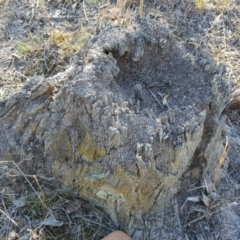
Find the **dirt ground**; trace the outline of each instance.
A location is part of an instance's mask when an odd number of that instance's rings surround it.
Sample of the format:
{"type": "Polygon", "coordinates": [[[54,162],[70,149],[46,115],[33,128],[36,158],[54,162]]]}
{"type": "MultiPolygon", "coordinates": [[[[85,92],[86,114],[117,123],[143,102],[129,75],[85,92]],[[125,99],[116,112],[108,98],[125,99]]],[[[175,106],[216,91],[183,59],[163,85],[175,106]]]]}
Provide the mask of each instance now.
{"type": "MultiPolygon", "coordinates": [[[[191,47],[198,46],[202,48],[212,56],[217,64],[222,63],[226,66],[225,77],[234,84],[228,108],[226,110],[227,117],[226,130],[229,150],[222,168],[222,173],[216,185],[217,192],[216,201],[218,206],[217,211],[205,212],[193,199],[199,189],[199,182],[194,181],[194,176],[199,174],[199,170],[196,166],[190,174],[191,182],[183,182],[184,189],[179,193],[182,197],[180,202],[184,207],[180,217],[181,225],[185,227],[186,234],[185,239],[240,239],[240,209],[239,205],[240,183],[240,120],[239,116],[240,102],[240,0],[150,0],[144,1],[143,16],[166,24],[173,35],[180,41],[185,41],[191,47]],[[220,223],[224,223],[225,229],[219,229],[220,223]],[[225,212],[226,208],[220,206],[227,206],[231,211],[225,212]],[[195,226],[190,228],[191,224],[195,226]]],[[[0,0],[0,99],[4,100],[21,88],[28,78],[49,77],[65,70],[68,66],[77,62],[80,65],[84,63],[89,40],[105,28],[109,26],[131,27],[131,22],[139,13],[139,1],[131,0],[121,1],[99,0],[55,0],[51,1],[37,0],[0,0]]],[[[99,239],[117,228],[102,212],[82,200],[77,200],[72,196],[61,195],[59,192],[53,199],[49,198],[52,205],[56,206],[56,214],[61,215],[62,211],[66,211],[69,202],[74,205],[76,210],[69,210],[69,213],[76,213],[74,218],[69,217],[68,237],[75,239],[99,239]],[[84,223],[93,227],[84,230],[78,229],[77,225],[84,227],[84,223]],[[83,205],[81,215],[77,210],[83,205]],[[98,229],[94,234],[94,229],[98,229]]],[[[14,227],[14,220],[9,217],[12,228],[6,229],[6,224],[0,223],[0,239],[51,239],[67,239],[59,229],[61,222],[56,223],[49,217],[47,226],[52,229],[34,229],[35,223],[28,223],[28,230],[24,227],[14,227]]],[[[47,179],[41,179],[39,184],[36,180],[31,181],[30,190],[24,187],[17,189],[14,184],[0,180],[0,184],[4,186],[0,194],[0,200],[1,217],[3,220],[5,210],[12,207],[12,212],[14,216],[17,204],[25,204],[25,200],[13,204],[8,200],[14,195],[21,195],[25,191],[29,192],[44,183],[45,189],[51,189],[47,179]]],[[[17,168],[19,176],[16,174],[14,181],[19,181],[22,185],[26,184],[27,178],[17,168]]],[[[42,221],[43,214],[39,213],[34,204],[32,208],[34,221],[42,221]]],[[[124,67],[124,62],[120,62],[125,73],[123,77],[127,79],[128,69],[124,67]]],[[[2,176],[5,171],[6,166],[2,162],[0,166],[2,176]]],[[[25,227],[24,222],[31,221],[25,217],[19,220],[25,227]]],[[[21,213],[29,216],[29,210],[21,213]]],[[[188,73],[183,71],[183,77],[188,73]]],[[[204,161],[204,155],[199,157],[204,161]]],[[[136,78],[140,74],[136,71],[136,78]]],[[[140,65],[135,69],[141,69],[140,65]]],[[[194,94],[188,95],[194,98],[194,94]]],[[[52,194],[46,194],[46,198],[52,194]]]]}

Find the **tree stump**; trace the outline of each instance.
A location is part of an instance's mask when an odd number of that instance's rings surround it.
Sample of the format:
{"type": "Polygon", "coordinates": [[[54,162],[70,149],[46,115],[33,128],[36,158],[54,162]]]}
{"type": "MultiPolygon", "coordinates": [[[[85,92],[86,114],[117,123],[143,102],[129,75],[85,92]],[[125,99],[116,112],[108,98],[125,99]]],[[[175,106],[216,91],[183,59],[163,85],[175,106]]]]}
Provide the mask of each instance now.
{"type": "Polygon", "coordinates": [[[214,171],[222,154],[224,137],[223,133],[225,118],[223,111],[227,103],[231,87],[229,83],[223,76],[222,67],[215,64],[212,57],[205,51],[189,43],[181,42],[172,36],[167,26],[154,21],[137,19],[132,28],[108,27],[89,41],[83,65],[76,61],[64,72],[49,78],[41,78],[29,80],[20,91],[1,103],[0,110],[1,124],[0,153],[1,159],[17,162],[25,172],[54,176],[63,182],[61,188],[76,191],[82,197],[104,208],[114,221],[134,239],[183,239],[176,194],[180,189],[181,179],[198,153],[203,151],[207,159],[201,177],[210,184],[214,184],[214,171]]]}

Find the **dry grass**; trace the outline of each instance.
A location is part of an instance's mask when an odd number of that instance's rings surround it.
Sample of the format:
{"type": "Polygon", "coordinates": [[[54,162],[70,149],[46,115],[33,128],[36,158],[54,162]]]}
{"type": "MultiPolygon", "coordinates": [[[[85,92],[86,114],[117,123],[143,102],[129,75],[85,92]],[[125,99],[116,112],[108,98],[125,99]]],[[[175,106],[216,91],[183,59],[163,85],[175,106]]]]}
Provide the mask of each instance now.
{"type": "MultiPolygon", "coordinates": [[[[42,0],[38,1],[34,1],[33,8],[30,12],[27,12],[29,7],[29,3],[24,1],[22,5],[15,5],[15,2],[8,0],[3,3],[6,10],[2,10],[4,17],[0,23],[0,27],[4,24],[4,28],[0,29],[0,42],[7,42],[13,46],[14,50],[13,54],[14,58],[18,60],[18,62],[24,62],[24,70],[21,70],[21,74],[26,77],[36,75],[43,75],[47,77],[55,74],[64,70],[66,65],[68,64],[75,53],[84,47],[92,33],[92,26],[79,26],[79,28],[74,30],[68,30],[64,27],[57,27],[53,24],[45,1],[42,0]],[[17,27],[16,31],[16,35],[8,30],[15,25],[10,21],[14,22],[12,14],[13,12],[17,12],[19,16],[22,16],[24,23],[27,14],[29,14],[28,21],[30,21],[29,26],[32,24],[37,27],[34,22],[34,18],[39,18],[39,14],[43,16],[44,28],[36,32],[28,31],[24,31],[24,27],[17,27]],[[10,37],[9,34],[14,35],[14,37],[10,37]],[[14,5],[11,10],[10,5],[14,5]],[[18,8],[22,8],[23,13],[18,8]],[[9,37],[11,41],[7,40],[9,37]],[[10,22],[7,25],[6,22],[10,22]]],[[[13,70],[11,74],[15,74],[13,70]]],[[[3,74],[7,76],[7,73],[3,74]]]]}
{"type": "Polygon", "coordinates": [[[197,10],[209,10],[214,11],[227,12],[229,9],[231,2],[230,0],[218,0],[214,1],[206,0],[194,0],[194,3],[197,10]]]}
{"type": "Polygon", "coordinates": [[[219,0],[211,1],[203,0],[199,0],[197,1],[201,1],[203,2],[203,6],[206,10],[210,10],[222,12],[226,12],[229,11],[230,8],[231,0],[219,0]]]}
{"type": "Polygon", "coordinates": [[[195,7],[199,10],[203,10],[205,5],[204,0],[195,0],[195,7]]]}
{"type": "Polygon", "coordinates": [[[1,186],[4,186],[0,193],[0,237],[7,239],[12,239],[11,237],[16,236],[14,239],[36,239],[40,240],[51,239],[79,239],[89,240],[100,239],[117,228],[100,209],[89,203],[76,197],[76,193],[70,191],[66,192],[61,192],[57,186],[61,183],[53,178],[48,178],[35,175],[27,175],[13,162],[1,162],[0,167],[1,174],[0,181],[1,186]]]}
{"type": "Polygon", "coordinates": [[[52,31],[45,37],[37,35],[29,34],[27,39],[23,40],[16,40],[14,41],[16,48],[16,56],[17,56],[24,61],[29,62],[28,66],[23,73],[26,76],[31,76],[35,74],[41,75],[50,76],[57,73],[57,72],[62,71],[61,66],[63,67],[70,62],[71,57],[80,49],[86,44],[88,40],[91,33],[91,30],[87,28],[82,28],[79,32],[79,30],[72,32],[66,32],[55,30],[52,31]]]}

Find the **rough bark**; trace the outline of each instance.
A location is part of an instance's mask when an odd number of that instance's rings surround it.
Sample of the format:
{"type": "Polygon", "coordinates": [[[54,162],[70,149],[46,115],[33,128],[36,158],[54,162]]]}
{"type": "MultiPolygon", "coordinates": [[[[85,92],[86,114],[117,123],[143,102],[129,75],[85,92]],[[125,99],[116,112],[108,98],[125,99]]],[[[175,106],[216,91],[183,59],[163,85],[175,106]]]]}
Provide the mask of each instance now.
{"type": "Polygon", "coordinates": [[[138,20],[131,29],[107,28],[89,42],[83,65],[74,64],[66,71],[48,79],[41,78],[29,80],[20,91],[1,104],[0,117],[0,153],[1,159],[18,162],[25,171],[54,176],[63,181],[62,188],[78,191],[79,195],[103,207],[117,224],[135,239],[183,239],[176,194],[180,188],[180,179],[188,169],[197,153],[204,152],[207,160],[202,174],[203,180],[211,184],[214,180],[214,172],[222,152],[224,138],[222,134],[225,119],[223,111],[229,97],[230,85],[222,75],[221,66],[215,66],[213,59],[204,51],[188,43],[178,42],[170,33],[167,27],[156,22],[148,20],[138,20]]]}

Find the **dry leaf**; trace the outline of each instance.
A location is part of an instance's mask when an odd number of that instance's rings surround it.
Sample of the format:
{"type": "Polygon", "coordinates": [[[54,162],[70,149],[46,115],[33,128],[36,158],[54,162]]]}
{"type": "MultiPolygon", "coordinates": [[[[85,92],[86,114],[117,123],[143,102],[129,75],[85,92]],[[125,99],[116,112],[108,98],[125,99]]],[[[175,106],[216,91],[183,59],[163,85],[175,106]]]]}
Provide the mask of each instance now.
{"type": "Polygon", "coordinates": [[[167,104],[167,100],[170,95],[168,94],[167,94],[163,97],[163,101],[162,102],[165,107],[167,104]]]}
{"type": "Polygon", "coordinates": [[[181,210],[182,210],[186,203],[186,202],[190,201],[196,203],[196,202],[200,202],[200,200],[201,200],[199,196],[195,196],[197,197],[188,197],[181,208],[181,210]]]}
{"type": "Polygon", "coordinates": [[[208,207],[210,203],[210,199],[203,193],[202,192],[202,197],[203,195],[202,200],[206,207],[207,206],[208,207]]]}
{"type": "Polygon", "coordinates": [[[190,201],[196,203],[196,202],[200,202],[200,197],[198,196],[194,196],[196,197],[188,197],[186,201],[190,201]]]}
{"type": "Polygon", "coordinates": [[[49,218],[47,218],[43,221],[42,221],[40,225],[53,226],[62,226],[63,224],[63,222],[58,221],[54,219],[51,217],[49,218]]]}

